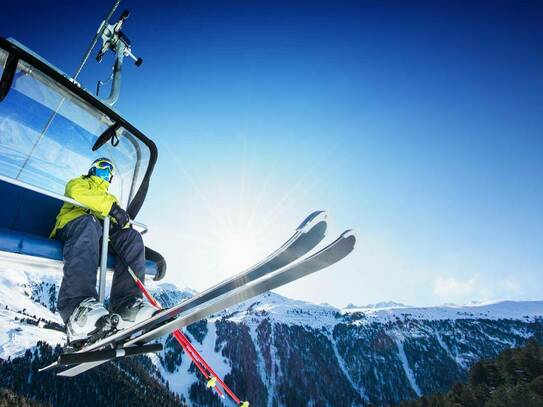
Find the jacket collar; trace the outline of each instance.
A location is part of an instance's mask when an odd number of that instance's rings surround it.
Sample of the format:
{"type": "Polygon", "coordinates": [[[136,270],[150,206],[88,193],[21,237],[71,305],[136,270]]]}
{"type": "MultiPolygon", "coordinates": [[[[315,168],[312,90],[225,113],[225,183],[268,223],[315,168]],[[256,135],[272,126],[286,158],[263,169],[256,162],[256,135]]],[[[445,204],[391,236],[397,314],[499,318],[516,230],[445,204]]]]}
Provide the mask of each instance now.
{"type": "Polygon", "coordinates": [[[109,187],[110,183],[107,181],[97,176],[93,175],[92,174],[89,178],[89,179],[94,186],[99,189],[105,191],[107,191],[109,187]]]}

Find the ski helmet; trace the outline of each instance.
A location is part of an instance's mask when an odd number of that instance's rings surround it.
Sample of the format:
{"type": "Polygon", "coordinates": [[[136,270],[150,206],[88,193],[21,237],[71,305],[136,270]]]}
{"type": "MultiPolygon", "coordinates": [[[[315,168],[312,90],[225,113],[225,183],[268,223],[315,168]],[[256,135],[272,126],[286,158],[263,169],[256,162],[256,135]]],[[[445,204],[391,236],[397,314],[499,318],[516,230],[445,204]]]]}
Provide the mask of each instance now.
{"type": "Polygon", "coordinates": [[[88,175],[94,175],[99,177],[111,183],[114,173],[114,166],[111,160],[105,157],[102,157],[95,160],[92,164],[89,170],[88,175]]]}

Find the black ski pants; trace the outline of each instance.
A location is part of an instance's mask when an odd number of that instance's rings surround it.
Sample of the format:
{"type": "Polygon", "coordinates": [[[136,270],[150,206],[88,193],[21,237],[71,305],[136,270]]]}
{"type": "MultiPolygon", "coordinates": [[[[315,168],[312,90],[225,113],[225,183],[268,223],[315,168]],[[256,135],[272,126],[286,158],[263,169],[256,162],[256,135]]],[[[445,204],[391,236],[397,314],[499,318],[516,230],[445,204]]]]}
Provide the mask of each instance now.
{"type": "MultiPolygon", "coordinates": [[[[98,299],[97,286],[97,272],[100,260],[100,252],[102,233],[102,223],[90,214],[76,218],[57,231],[57,238],[63,242],[64,272],[57,303],[57,309],[65,323],[82,300],[91,297],[98,299]]],[[[145,249],[141,235],[135,230],[131,228],[116,230],[110,234],[110,247],[117,256],[111,288],[110,307],[112,311],[125,301],[135,297],[141,298],[142,294],[127,270],[127,264],[143,283],[144,282],[145,272],[145,249]]]]}

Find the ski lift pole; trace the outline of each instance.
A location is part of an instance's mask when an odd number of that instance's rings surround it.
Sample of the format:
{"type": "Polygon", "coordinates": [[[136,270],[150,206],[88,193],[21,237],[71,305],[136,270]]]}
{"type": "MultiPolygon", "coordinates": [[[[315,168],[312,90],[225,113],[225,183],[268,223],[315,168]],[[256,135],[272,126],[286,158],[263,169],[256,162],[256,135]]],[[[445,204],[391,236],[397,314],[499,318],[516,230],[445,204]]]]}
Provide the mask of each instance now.
{"type": "MultiPolygon", "coordinates": [[[[178,329],[173,332],[174,337],[179,341],[183,348],[188,347],[198,358],[200,363],[209,371],[212,381],[216,380],[220,385],[229,395],[238,406],[243,407],[249,407],[249,403],[246,401],[242,402],[228,386],[223,382],[209,365],[205,361],[179,329],[178,329]],[[185,346],[181,343],[184,342],[185,346]]],[[[129,272],[138,287],[153,306],[160,310],[162,307],[160,303],[153,297],[140,280],[128,266],[129,272]]],[[[218,387],[211,385],[216,389],[218,387]]]]}
{"type": "Polygon", "coordinates": [[[78,77],[83,68],[86,63],[96,44],[101,37],[108,25],[108,23],[114,13],[120,4],[121,0],[115,0],[115,3],[102,22],[95,36],[91,42],[78,67],[73,77],[74,81],[78,77]]]}

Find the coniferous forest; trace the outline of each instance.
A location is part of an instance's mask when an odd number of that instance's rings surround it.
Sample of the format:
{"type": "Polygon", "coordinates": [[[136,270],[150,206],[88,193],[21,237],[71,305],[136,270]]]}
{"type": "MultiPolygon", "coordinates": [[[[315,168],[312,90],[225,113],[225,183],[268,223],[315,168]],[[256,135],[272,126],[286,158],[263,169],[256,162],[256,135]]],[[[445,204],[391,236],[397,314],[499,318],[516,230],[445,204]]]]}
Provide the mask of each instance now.
{"type": "Polygon", "coordinates": [[[55,360],[59,355],[60,347],[53,348],[44,342],[39,342],[35,348],[27,350],[23,356],[14,359],[0,360],[0,407],[9,406],[59,406],[87,406],[91,407],[102,406],[165,406],[178,407],[186,405],[181,399],[170,391],[149,359],[145,357],[128,358],[103,365],[84,375],[67,380],[57,376],[52,372],[39,373],[38,369],[55,360]]]}
{"type": "Polygon", "coordinates": [[[456,383],[449,392],[443,395],[424,396],[418,400],[401,403],[400,407],[543,407],[543,347],[532,337],[523,348],[508,349],[499,354],[495,360],[483,360],[474,364],[470,370],[467,383],[456,383]]]}
{"type": "MultiPolygon", "coordinates": [[[[95,406],[106,400],[114,400],[113,405],[123,405],[127,403],[143,406],[181,406],[185,403],[174,395],[157,379],[157,375],[148,375],[153,366],[144,358],[128,359],[119,365],[99,368],[89,377],[84,380],[75,379],[68,384],[48,374],[30,379],[36,372],[38,365],[43,365],[44,360],[52,360],[58,351],[41,342],[33,353],[29,350],[24,357],[0,362],[0,407],[26,406],[30,407],[79,405],[84,406],[95,406]]],[[[466,383],[456,383],[448,393],[424,396],[419,399],[400,403],[401,407],[543,407],[543,346],[533,337],[524,347],[504,350],[495,360],[482,360],[472,366],[466,383]]],[[[202,387],[200,396],[207,392],[202,387]]]]}

